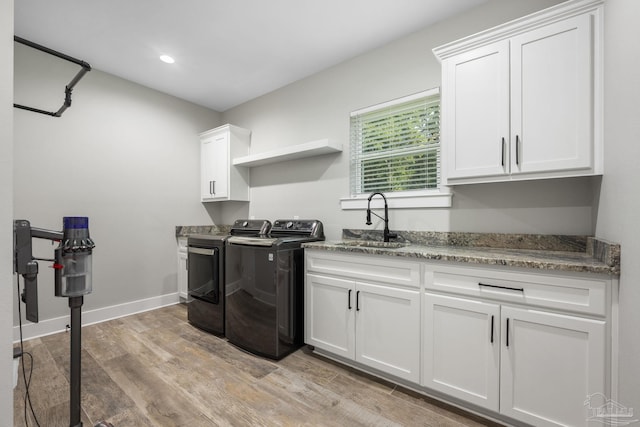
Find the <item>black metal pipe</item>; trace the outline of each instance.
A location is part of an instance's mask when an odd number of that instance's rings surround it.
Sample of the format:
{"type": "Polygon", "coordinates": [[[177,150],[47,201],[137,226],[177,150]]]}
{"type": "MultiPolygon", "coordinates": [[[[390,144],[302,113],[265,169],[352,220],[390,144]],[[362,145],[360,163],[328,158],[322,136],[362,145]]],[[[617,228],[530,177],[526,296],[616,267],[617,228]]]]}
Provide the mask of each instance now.
{"type": "Polygon", "coordinates": [[[72,80],[65,88],[65,99],[63,104],[57,112],[52,112],[22,105],[14,103],[13,107],[54,117],[60,117],[65,110],[71,106],[71,92],[74,87],[87,72],[91,71],[91,66],[86,62],[38,44],[19,37],[14,35],[14,41],[44,52],[62,59],[76,64],[82,67],[72,80]]]}
{"type": "Polygon", "coordinates": [[[51,112],[35,108],[22,105],[14,103],[13,106],[15,108],[21,109],[46,115],[56,117],[56,113],[55,112],[51,112]]]}
{"type": "Polygon", "coordinates": [[[81,416],[81,326],[81,309],[83,302],[83,296],[69,297],[69,305],[71,312],[71,328],[70,351],[70,427],[82,427],[81,416]]]}
{"type": "Polygon", "coordinates": [[[79,65],[88,71],[91,71],[91,66],[86,62],[54,50],[14,35],[14,41],[25,45],[44,52],[57,57],[79,65]]]}

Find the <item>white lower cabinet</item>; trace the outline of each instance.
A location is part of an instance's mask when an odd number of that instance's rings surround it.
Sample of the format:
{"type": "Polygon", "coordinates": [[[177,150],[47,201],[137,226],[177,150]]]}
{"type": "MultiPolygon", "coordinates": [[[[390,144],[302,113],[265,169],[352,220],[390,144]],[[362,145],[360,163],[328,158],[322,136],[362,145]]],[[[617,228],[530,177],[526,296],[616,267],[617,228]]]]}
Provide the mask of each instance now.
{"type": "Polygon", "coordinates": [[[306,269],[305,342],[325,351],[346,359],[352,360],[385,373],[416,383],[420,381],[420,315],[419,264],[340,254],[307,251],[306,269]],[[356,277],[367,277],[357,281],[356,277]]]}
{"type": "Polygon", "coordinates": [[[596,393],[606,394],[605,367],[605,322],[603,321],[505,306],[501,309],[503,337],[501,350],[500,393],[500,412],[504,414],[536,426],[587,426],[589,414],[585,402],[596,393]]]}
{"type": "Polygon", "coordinates": [[[398,288],[367,283],[356,282],[356,347],[356,361],[404,379],[415,382],[419,381],[420,353],[420,298],[419,291],[398,288]]]}
{"type": "Polygon", "coordinates": [[[374,368],[376,374],[389,374],[389,380],[402,379],[425,393],[451,398],[455,403],[507,422],[539,426],[588,426],[592,408],[591,396],[608,398],[613,393],[611,377],[614,350],[612,335],[617,320],[612,312],[617,296],[617,279],[602,276],[561,272],[515,270],[459,264],[412,261],[401,258],[306,249],[305,342],[324,353],[363,369],[374,368]]]}
{"type": "Polygon", "coordinates": [[[312,274],[307,274],[306,335],[306,343],[342,357],[353,360],[386,373],[414,382],[419,382],[420,302],[419,291],[312,274]]]}
{"type": "Polygon", "coordinates": [[[424,298],[424,327],[423,356],[424,368],[422,385],[494,411],[499,411],[500,333],[500,305],[456,297],[425,293],[424,298]]]}
{"type": "Polygon", "coordinates": [[[423,353],[424,368],[422,385],[535,426],[576,426],[587,425],[588,412],[584,402],[588,396],[606,391],[605,371],[606,331],[604,321],[510,306],[464,298],[425,293],[424,298],[425,311],[423,353]]]}
{"type": "Polygon", "coordinates": [[[183,301],[188,300],[188,279],[187,262],[188,258],[187,245],[187,237],[178,237],[177,260],[177,287],[179,298],[183,301]]]}
{"type": "Polygon", "coordinates": [[[305,342],[345,358],[355,359],[355,315],[353,310],[352,295],[355,283],[351,280],[322,276],[308,273],[306,277],[305,308],[305,342]]]}

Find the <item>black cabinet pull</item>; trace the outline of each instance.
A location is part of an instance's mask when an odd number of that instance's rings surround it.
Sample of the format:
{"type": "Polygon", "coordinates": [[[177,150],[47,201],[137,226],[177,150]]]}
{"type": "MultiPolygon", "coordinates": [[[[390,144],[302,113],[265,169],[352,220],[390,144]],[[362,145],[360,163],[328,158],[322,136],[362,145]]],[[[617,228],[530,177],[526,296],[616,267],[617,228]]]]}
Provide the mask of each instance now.
{"type": "Polygon", "coordinates": [[[507,318],[506,321],[506,346],[508,349],[509,345],[509,318],[507,318]]]}
{"type": "Polygon", "coordinates": [[[360,310],[359,305],[359,295],[360,291],[357,291],[356,294],[356,311],[359,311],[360,310]]]}
{"type": "Polygon", "coordinates": [[[216,192],[215,189],[215,181],[216,183],[215,179],[213,182],[212,180],[212,193],[214,196],[216,192]]]}
{"type": "Polygon", "coordinates": [[[484,287],[498,289],[499,289],[522,292],[524,293],[524,289],[522,288],[511,287],[495,285],[487,284],[479,282],[478,285],[480,287],[484,287]]]}
{"type": "Polygon", "coordinates": [[[352,289],[349,289],[348,292],[348,309],[350,310],[352,309],[351,300],[352,289]]]}
{"type": "Polygon", "coordinates": [[[491,331],[490,342],[493,343],[494,341],[494,315],[492,315],[491,318],[491,331]]]}
{"type": "Polygon", "coordinates": [[[506,138],[502,137],[502,142],[501,159],[501,164],[504,168],[505,162],[505,139],[506,138]]]}
{"type": "Polygon", "coordinates": [[[519,137],[520,136],[516,135],[516,165],[519,165],[519,137]]]}

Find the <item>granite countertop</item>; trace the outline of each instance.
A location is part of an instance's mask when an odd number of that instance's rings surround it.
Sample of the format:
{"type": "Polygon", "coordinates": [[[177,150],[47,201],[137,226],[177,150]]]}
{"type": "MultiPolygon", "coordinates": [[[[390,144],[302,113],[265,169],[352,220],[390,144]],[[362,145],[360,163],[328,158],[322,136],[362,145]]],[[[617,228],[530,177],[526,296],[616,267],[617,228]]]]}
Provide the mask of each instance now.
{"type": "Polygon", "coordinates": [[[391,256],[429,260],[448,261],[475,264],[496,265],[546,270],[579,272],[620,276],[620,245],[608,242],[589,236],[542,235],[484,233],[418,232],[400,231],[389,247],[366,246],[372,241],[382,243],[382,233],[377,231],[359,230],[343,230],[343,240],[305,243],[304,248],[332,251],[391,256]]]}
{"type": "Polygon", "coordinates": [[[175,234],[177,238],[182,237],[187,237],[190,235],[224,235],[229,234],[230,228],[231,230],[231,225],[190,225],[186,226],[176,226],[175,234]]]}

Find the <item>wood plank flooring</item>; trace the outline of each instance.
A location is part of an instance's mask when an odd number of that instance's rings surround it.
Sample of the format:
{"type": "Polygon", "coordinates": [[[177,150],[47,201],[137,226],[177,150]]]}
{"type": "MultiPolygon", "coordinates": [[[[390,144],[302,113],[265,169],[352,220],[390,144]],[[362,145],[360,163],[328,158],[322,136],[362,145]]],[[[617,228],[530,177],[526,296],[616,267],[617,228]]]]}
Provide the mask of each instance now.
{"type": "MultiPolygon", "coordinates": [[[[82,423],[88,427],[101,420],[109,421],[117,427],[172,426],[470,426],[496,425],[422,396],[312,354],[305,347],[277,362],[245,353],[223,339],[199,330],[186,322],[186,305],[176,305],[85,327],[82,334],[82,423]]],[[[30,393],[32,403],[41,427],[69,426],[69,333],[61,333],[25,342],[25,350],[34,356],[30,393]]],[[[21,375],[14,393],[14,426],[26,426],[24,415],[24,382],[21,375]]],[[[28,411],[28,426],[36,426],[28,411]]],[[[24,357],[28,369],[29,357],[24,357]]]]}

